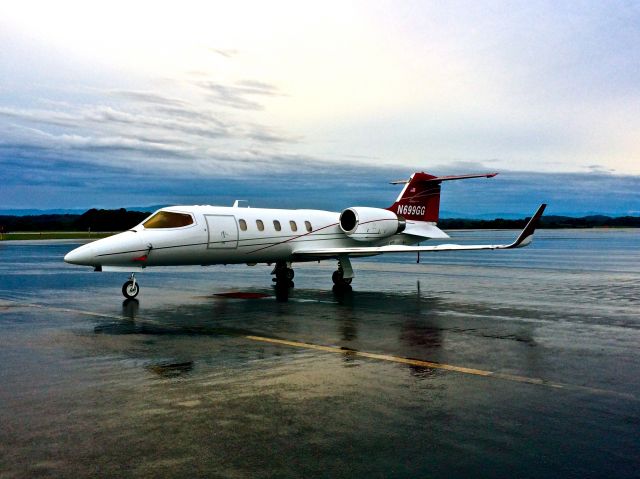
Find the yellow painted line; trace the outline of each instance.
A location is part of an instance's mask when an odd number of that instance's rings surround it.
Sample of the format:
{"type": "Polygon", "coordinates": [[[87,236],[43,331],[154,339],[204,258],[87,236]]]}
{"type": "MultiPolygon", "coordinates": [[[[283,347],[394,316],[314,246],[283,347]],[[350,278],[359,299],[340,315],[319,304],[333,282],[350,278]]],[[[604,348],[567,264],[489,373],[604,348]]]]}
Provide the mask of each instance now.
{"type": "Polygon", "coordinates": [[[558,389],[577,390],[594,394],[615,396],[635,400],[635,395],[585,386],[574,385],[548,381],[543,379],[490,371],[447,364],[384,354],[373,353],[336,347],[259,336],[247,335],[245,339],[279,345],[327,352],[403,364],[434,369],[438,369],[477,376],[488,377],[522,383],[540,385],[558,389]]]}
{"type": "MultiPolygon", "coordinates": [[[[636,395],[598,388],[548,381],[543,379],[478,369],[398,356],[361,351],[345,348],[253,335],[238,335],[248,340],[303,349],[313,350],[336,354],[355,356],[370,359],[427,368],[443,370],[483,377],[488,377],[520,383],[539,385],[557,389],[562,389],[587,392],[593,394],[614,396],[637,401],[636,395]]],[[[12,300],[0,299],[0,305],[10,303],[20,306],[110,319],[131,321],[128,317],[118,315],[98,313],[90,311],[20,302],[12,300]]],[[[136,316],[134,321],[161,325],[158,321],[151,320],[136,316]]]]}
{"type": "Polygon", "coordinates": [[[11,303],[18,306],[32,308],[41,309],[50,311],[61,312],[104,318],[110,319],[125,320],[131,319],[123,316],[108,314],[99,313],[83,310],[51,306],[43,305],[32,303],[26,303],[10,300],[2,299],[0,302],[0,306],[3,302],[7,303],[11,303]]]}
{"type": "Polygon", "coordinates": [[[301,348],[341,354],[347,354],[366,358],[399,363],[416,366],[436,369],[440,369],[481,376],[490,376],[495,374],[489,371],[457,366],[422,360],[413,359],[390,355],[366,352],[336,347],[317,345],[318,344],[300,342],[259,336],[247,335],[245,338],[250,340],[301,348]]]}

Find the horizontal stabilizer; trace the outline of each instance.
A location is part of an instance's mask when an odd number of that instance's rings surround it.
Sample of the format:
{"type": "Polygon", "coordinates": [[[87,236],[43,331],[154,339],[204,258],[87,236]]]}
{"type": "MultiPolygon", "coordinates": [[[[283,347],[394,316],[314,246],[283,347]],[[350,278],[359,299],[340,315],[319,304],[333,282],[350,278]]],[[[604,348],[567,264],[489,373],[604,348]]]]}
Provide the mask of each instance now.
{"type": "MultiPolygon", "coordinates": [[[[429,175],[424,173],[420,174],[421,175],[417,180],[421,182],[438,182],[456,180],[476,178],[490,178],[494,177],[499,173],[495,172],[495,173],[474,174],[460,175],[456,175],[442,176],[438,177],[429,175]]],[[[407,180],[399,180],[391,181],[390,184],[404,184],[408,183],[411,179],[407,180]]]]}

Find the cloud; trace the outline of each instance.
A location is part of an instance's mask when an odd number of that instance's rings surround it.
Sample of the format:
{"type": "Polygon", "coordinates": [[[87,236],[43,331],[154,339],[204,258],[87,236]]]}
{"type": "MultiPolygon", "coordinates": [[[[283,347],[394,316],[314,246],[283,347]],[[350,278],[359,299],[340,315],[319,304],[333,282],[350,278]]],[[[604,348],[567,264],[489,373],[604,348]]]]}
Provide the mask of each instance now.
{"type": "Polygon", "coordinates": [[[635,2],[503,2],[462,2],[349,2],[348,6],[330,2],[312,10],[302,5],[252,4],[250,17],[244,4],[221,8],[206,3],[186,8],[155,6],[151,22],[147,8],[128,6],[126,18],[118,18],[118,8],[97,12],[93,6],[69,9],[41,4],[35,17],[30,6],[4,8],[0,28],[2,46],[0,105],[9,109],[0,120],[19,122],[37,121],[55,128],[69,127],[67,118],[51,113],[28,119],[24,110],[46,109],[37,99],[65,99],[72,108],[99,106],[138,116],[140,126],[154,131],[122,133],[124,118],[103,121],[104,133],[79,119],[76,133],[91,137],[112,136],[176,139],[198,143],[218,141],[221,152],[261,145],[270,152],[302,137],[295,149],[317,157],[359,155],[418,165],[427,155],[434,160],[497,158],[503,166],[532,170],[541,165],[548,170],[576,170],[593,163],[637,174],[640,84],[640,10],[635,2]],[[107,16],[118,24],[118,35],[112,33],[107,16]],[[249,128],[249,119],[263,124],[259,130],[249,128]],[[212,132],[204,134],[208,114],[212,132]],[[170,119],[186,121],[170,125],[170,119]]]}
{"type": "Polygon", "coordinates": [[[244,80],[231,84],[225,84],[214,81],[196,81],[195,84],[204,90],[209,93],[208,97],[213,103],[242,110],[261,110],[265,107],[255,97],[271,97],[281,95],[276,87],[264,82],[248,80],[244,80]]]}
{"type": "MultiPolygon", "coordinates": [[[[84,101],[44,99],[32,107],[0,106],[0,165],[16,159],[55,159],[57,163],[50,165],[52,169],[62,164],[69,170],[68,162],[76,163],[78,169],[90,165],[107,165],[129,169],[142,169],[183,177],[195,174],[210,176],[251,170],[252,164],[265,166],[268,161],[276,161],[269,168],[279,169],[278,161],[288,156],[280,151],[280,146],[294,143],[298,139],[283,134],[270,126],[259,123],[255,119],[232,113],[225,109],[206,104],[208,93],[199,88],[184,91],[185,99],[152,90],[100,89],[87,88],[92,95],[84,101]]],[[[237,104],[245,97],[279,95],[274,86],[258,81],[244,80],[227,90],[218,85],[237,104]]]]}
{"type": "Polygon", "coordinates": [[[77,119],[72,115],[56,111],[37,109],[24,109],[9,107],[0,107],[0,117],[10,118],[15,120],[24,121],[30,123],[42,123],[51,125],[65,127],[71,127],[75,126],[77,119]]]}
{"type": "MultiPolygon", "coordinates": [[[[32,107],[0,106],[0,162],[3,172],[2,193],[6,207],[130,206],[135,197],[137,204],[160,203],[212,203],[227,204],[239,197],[250,199],[255,205],[279,207],[318,208],[337,210],[356,204],[384,207],[390,204],[399,191],[387,181],[411,175],[413,168],[404,166],[370,166],[380,161],[365,155],[343,156],[330,161],[323,157],[298,153],[291,147],[301,140],[257,121],[255,115],[244,115],[244,108],[218,108],[220,102],[210,105],[206,100],[212,91],[242,104],[246,99],[274,97],[281,94],[277,88],[265,82],[245,80],[230,86],[211,82],[180,97],[150,90],[96,90],[90,101],[52,100],[48,98],[32,107]]],[[[615,176],[598,164],[586,165],[587,173],[553,173],[503,171],[495,179],[446,183],[442,190],[442,214],[450,216],[523,216],[542,202],[549,202],[549,214],[587,214],[591,213],[634,214],[640,201],[640,176],[615,176]]],[[[460,159],[446,162],[432,162],[423,169],[436,174],[496,171],[495,160],[479,161],[460,159]]]]}
{"type": "Polygon", "coordinates": [[[184,106],[188,104],[185,101],[177,98],[172,98],[156,92],[148,91],[124,90],[107,90],[105,93],[115,96],[134,101],[136,102],[149,103],[156,105],[177,106],[184,106]]]}
{"type": "Polygon", "coordinates": [[[222,56],[226,58],[232,58],[238,55],[240,51],[233,49],[232,49],[209,48],[209,51],[218,55],[222,56]]]}
{"type": "Polygon", "coordinates": [[[200,109],[192,105],[184,107],[178,107],[158,105],[147,105],[158,115],[163,116],[167,115],[173,118],[177,117],[211,125],[217,126],[221,128],[227,128],[229,124],[221,119],[224,115],[214,113],[210,110],[200,109]]]}
{"type": "Polygon", "coordinates": [[[221,125],[222,122],[212,120],[188,121],[183,119],[161,115],[150,115],[117,110],[111,107],[99,106],[86,111],[82,115],[83,119],[97,123],[110,124],[120,124],[129,126],[137,129],[156,130],[164,130],[170,132],[179,132],[201,137],[206,138],[232,137],[234,133],[228,128],[221,125]]]}

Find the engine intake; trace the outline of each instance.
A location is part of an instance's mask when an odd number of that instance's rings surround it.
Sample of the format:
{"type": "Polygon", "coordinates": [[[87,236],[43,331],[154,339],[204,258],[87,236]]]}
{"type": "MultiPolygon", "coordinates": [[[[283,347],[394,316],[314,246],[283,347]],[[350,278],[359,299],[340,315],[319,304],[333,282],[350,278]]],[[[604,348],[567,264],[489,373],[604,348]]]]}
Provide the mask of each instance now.
{"type": "Polygon", "coordinates": [[[341,213],[339,223],[341,230],[348,236],[353,239],[360,241],[372,241],[394,235],[402,232],[406,226],[406,222],[404,218],[388,210],[376,208],[364,207],[352,207],[346,209],[341,213]]]}

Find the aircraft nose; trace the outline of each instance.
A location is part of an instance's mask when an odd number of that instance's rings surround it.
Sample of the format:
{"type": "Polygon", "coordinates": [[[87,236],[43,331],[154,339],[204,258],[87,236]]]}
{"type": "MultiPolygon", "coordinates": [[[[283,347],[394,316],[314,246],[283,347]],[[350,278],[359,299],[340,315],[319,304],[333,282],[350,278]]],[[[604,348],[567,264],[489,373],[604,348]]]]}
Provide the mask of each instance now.
{"type": "Polygon", "coordinates": [[[92,265],[94,261],[94,253],[90,245],[84,245],[71,251],[64,256],[64,260],[66,263],[80,265],[92,265]]]}

